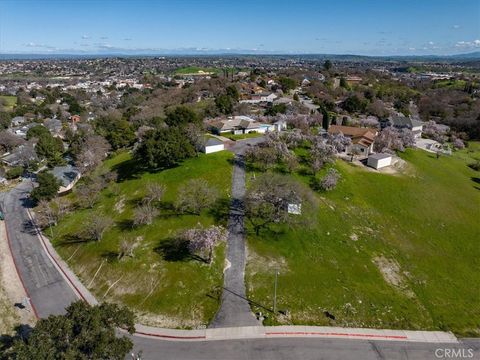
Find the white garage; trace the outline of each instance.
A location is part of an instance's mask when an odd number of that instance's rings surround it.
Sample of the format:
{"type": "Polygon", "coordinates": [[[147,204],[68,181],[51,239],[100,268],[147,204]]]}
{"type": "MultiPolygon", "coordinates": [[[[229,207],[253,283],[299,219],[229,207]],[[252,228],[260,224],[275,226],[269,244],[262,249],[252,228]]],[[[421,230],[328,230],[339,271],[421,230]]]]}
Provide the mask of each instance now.
{"type": "Polygon", "coordinates": [[[220,140],[215,138],[209,138],[204,147],[204,149],[203,149],[206,154],[222,151],[225,149],[224,143],[220,140]]]}
{"type": "Polygon", "coordinates": [[[385,167],[390,166],[392,162],[392,157],[390,154],[380,153],[374,153],[376,154],[372,154],[368,157],[367,164],[367,165],[375,169],[379,169],[385,167]]]}

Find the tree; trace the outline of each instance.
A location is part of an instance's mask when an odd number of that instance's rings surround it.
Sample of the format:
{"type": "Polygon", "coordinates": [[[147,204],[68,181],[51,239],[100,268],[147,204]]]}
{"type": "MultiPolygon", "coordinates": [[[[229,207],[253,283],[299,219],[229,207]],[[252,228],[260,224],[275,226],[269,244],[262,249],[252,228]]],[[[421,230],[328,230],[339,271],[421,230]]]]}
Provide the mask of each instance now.
{"type": "Polygon", "coordinates": [[[280,77],[278,81],[279,84],[284,92],[287,93],[291,90],[295,89],[297,86],[298,85],[296,80],[289,77],[280,77]]]}
{"type": "Polygon", "coordinates": [[[349,112],[364,112],[366,108],[367,104],[367,102],[356,95],[352,95],[347,98],[342,104],[342,108],[349,112]]]}
{"type": "Polygon", "coordinates": [[[301,215],[289,213],[289,205],[293,205],[302,209],[308,209],[309,205],[313,197],[306,193],[299,183],[289,177],[274,173],[264,173],[257,177],[251,184],[247,190],[245,198],[245,214],[258,237],[261,229],[267,228],[272,224],[289,224],[293,225],[295,221],[301,215]]]}
{"type": "Polygon", "coordinates": [[[108,153],[111,147],[107,140],[101,136],[91,134],[93,135],[87,135],[79,140],[77,151],[75,155],[75,165],[83,172],[89,171],[94,169],[104,160],[108,153]]]}
{"type": "Polygon", "coordinates": [[[166,116],[165,123],[170,126],[184,126],[188,124],[198,124],[202,121],[195,111],[188,107],[184,106],[177,106],[172,110],[168,111],[166,116]]]}
{"type": "Polygon", "coordinates": [[[278,114],[285,114],[287,111],[287,105],[283,103],[278,103],[280,104],[269,105],[265,111],[265,115],[268,116],[275,116],[278,114]]]}
{"type": "Polygon", "coordinates": [[[113,221],[110,217],[100,214],[96,213],[91,215],[86,224],[85,230],[85,234],[84,234],[87,239],[92,239],[96,241],[100,241],[103,237],[104,233],[113,225],[113,221]]]}
{"type": "Polygon", "coordinates": [[[293,96],[293,100],[295,101],[299,101],[299,98],[298,93],[295,93],[293,96]]]}
{"type": "Polygon", "coordinates": [[[55,138],[48,132],[38,135],[38,141],[35,147],[35,150],[39,158],[46,159],[48,164],[52,166],[57,165],[63,162],[62,156],[64,149],[62,140],[59,138],[55,138]]]}
{"type": "Polygon", "coordinates": [[[227,237],[227,231],[221,226],[217,226],[213,225],[209,227],[205,228],[199,224],[196,228],[187,230],[183,233],[183,237],[188,241],[188,249],[192,254],[199,253],[201,254],[206,253],[206,258],[204,259],[206,263],[211,264],[213,257],[213,251],[215,247],[218,243],[226,241],[227,237]]]}
{"type": "Polygon", "coordinates": [[[238,89],[233,85],[229,85],[226,89],[226,94],[229,96],[236,102],[238,101],[240,96],[239,93],[238,89]]]}
{"type": "Polygon", "coordinates": [[[232,114],[233,111],[234,101],[229,95],[225,94],[221,94],[215,98],[215,104],[220,112],[224,114],[232,114]]]}
{"type": "Polygon", "coordinates": [[[322,138],[316,137],[313,142],[310,152],[310,164],[313,174],[316,174],[326,163],[330,163],[334,161],[335,157],[334,157],[337,152],[336,148],[332,145],[324,142],[322,138]]]}
{"type": "Polygon", "coordinates": [[[328,131],[329,125],[330,125],[330,121],[328,112],[324,109],[322,112],[323,117],[322,120],[322,126],[324,130],[328,131]]]}
{"type": "Polygon", "coordinates": [[[146,205],[141,205],[135,208],[134,211],[133,222],[134,226],[147,225],[151,224],[152,223],[154,218],[158,215],[159,211],[155,208],[148,204],[146,205]]]}
{"type": "Polygon", "coordinates": [[[11,123],[11,114],[8,112],[0,112],[0,129],[7,129],[10,127],[11,123]]]}
{"type": "Polygon", "coordinates": [[[49,172],[44,171],[37,175],[37,180],[38,186],[34,188],[31,193],[31,197],[36,203],[42,200],[51,200],[56,196],[61,184],[59,180],[55,176],[49,172]]]}
{"type": "Polygon", "coordinates": [[[329,71],[332,67],[332,63],[331,61],[327,59],[324,63],[323,67],[324,67],[325,70],[329,71]]]}
{"type": "Polygon", "coordinates": [[[40,136],[45,135],[50,135],[50,133],[47,128],[41,125],[37,125],[32,127],[27,131],[26,136],[27,140],[29,140],[33,138],[40,138],[40,136]]]}
{"type": "Polygon", "coordinates": [[[341,176],[339,172],[336,170],[332,168],[330,168],[327,172],[327,173],[322,179],[320,183],[320,185],[321,189],[325,191],[329,191],[333,190],[336,186],[341,176]]]}
{"type": "Polygon", "coordinates": [[[80,206],[84,208],[92,208],[98,200],[100,195],[100,191],[103,189],[104,185],[101,178],[95,177],[97,178],[90,179],[90,181],[86,181],[82,183],[76,187],[75,193],[80,206]]]}
{"type": "Polygon", "coordinates": [[[13,150],[16,147],[24,143],[25,141],[17,136],[5,130],[0,132],[0,146],[5,152],[9,152],[13,150]]]}
{"type": "Polygon", "coordinates": [[[202,210],[210,207],[215,203],[218,198],[218,190],[210,185],[206,180],[200,179],[191,179],[179,187],[177,198],[175,202],[175,207],[181,212],[186,212],[199,215],[202,210]]]}
{"type": "Polygon", "coordinates": [[[128,309],[115,304],[104,304],[92,306],[80,300],[68,306],[65,315],[51,315],[47,318],[40,319],[27,337],[15,340],[12,347],[6,352],[7,358],[18,359],[112,359],[124,359],[126,355],[133,347],[132,341],[125,336],[117,336],[117,328],[126,329],[130,334],[134,334],[134,314],[128,309]]]}
{"type": "Polygon", "coordinates": [[[184,131],[177,127],[171,127],[169,128],[163,128],[147,132],[142,140],[138,145],[134,153],[134,157],[140,164],[155,169],[172,167],[178,164],[182,161],[196,154],[195,148],[186,136],[184,131]]]}
{"type": "Polygon", "coordinates": [[[152,203],[161,201],[166,190],[166,187],[162,184],[160,184],[151,182],[146,184],[146,194],[142,202],[150,206],[152,203]]]}

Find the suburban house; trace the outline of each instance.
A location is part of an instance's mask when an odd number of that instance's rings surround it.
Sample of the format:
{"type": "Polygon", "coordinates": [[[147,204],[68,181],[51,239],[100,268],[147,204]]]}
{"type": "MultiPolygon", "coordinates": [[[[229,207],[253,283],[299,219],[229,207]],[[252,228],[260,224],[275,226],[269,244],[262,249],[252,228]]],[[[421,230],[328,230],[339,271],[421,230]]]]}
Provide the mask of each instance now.
{"type": "Polygon", "coordinates": [[[404,128],[411,130],[414,134],[415,138],[420,138],[422,133],[423,128],[423,124],[421,121],[410,118],[412,117],[399,116],[395,116],[390,119],[389,120],[389,124],[395,128],[398,129],[406,129],[404,128]]]}
{"type": "Polygon", "coordinates": [[[346,126],[335,125],[331,125],[328,130],[328,134],[343,134],[351,139],[352,143],[345,151],[348,153],[358,152],[360,155],[367,156],[373,152],[373,146],[374,140],[377,134],[377,129],[346,126]]]}
{"type": "Polygon", "coordinates": [[[253,104],[266,103],[270,103],[274,101],[277,97],[278,96],[273,93],[261,93],[257,94],[252,94],[249,99],[240,100],[240,103],[248,103],[253,104]]]}
{"type": "Polygon", "coordinates": [[[50,172],[60,181],[61,185],[57,193],[60,194],[70,191],[79,179],[80,179],[81,175],[77,169],[70,165],[60,166],[54,167],[50,172]]]}
{"type": "Polygon", "coordinates": [[[23,124],[27,121],[24,116],[17,116],[13,118],[12,118],[11,122],[11,126],[13,127],[17,127],[23,124]]]}
{"type": "Polygon", "coordinates": [[[45,120],[44,121],[44,125],[49,131],[53,137],[62,137],[63,127],[62,122],[58,119],[53,119],[49,118],[45,120]]]}
{"type": "Polygon", "coordinates": [[[202,151],[206,154],[212,153],[220,151],[223,151],[225,148],[224,142],[216,138],[211,137],[206,140],[205,146],[204,144],[202,151]]]}
{"type": "Polygon", "coordinates": [[[390,154],[380,153],[374,153],[376,154],[372,154],[368,157],[367,164],[367,165],[377,170],[384,167],[390,166],[392,162],[392,157],[390,154]]]}
{"type": "Polygon", "coordinates": [[[252,132],[264,133],[275,130],[275,125],[263,123],[258,122],[251,118],[247,116],[234,116],[226,119],[220,120],[216,120],[212,121],[209,125],[210,130],[214,133],[220,134],[229,132],[235,134],[244,134],[252,132]]]}

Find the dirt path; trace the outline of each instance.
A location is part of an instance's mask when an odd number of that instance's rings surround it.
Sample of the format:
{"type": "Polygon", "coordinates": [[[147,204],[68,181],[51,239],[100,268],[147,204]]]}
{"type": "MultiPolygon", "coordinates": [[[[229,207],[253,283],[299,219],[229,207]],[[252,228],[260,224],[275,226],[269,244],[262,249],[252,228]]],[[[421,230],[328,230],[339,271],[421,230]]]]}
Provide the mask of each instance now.
{"type": "Polygon", "coordinates": [[[5,334],[12,333],[14,326],[20,324],[27,324],[32,325],[36,322],[33,313],[24,309],[20,309],[14,306],[15,303],[21,303],[26,294],[23,287],[15,267],[8,244],[4,221],[0,221],[0,334],[5,334]]]}

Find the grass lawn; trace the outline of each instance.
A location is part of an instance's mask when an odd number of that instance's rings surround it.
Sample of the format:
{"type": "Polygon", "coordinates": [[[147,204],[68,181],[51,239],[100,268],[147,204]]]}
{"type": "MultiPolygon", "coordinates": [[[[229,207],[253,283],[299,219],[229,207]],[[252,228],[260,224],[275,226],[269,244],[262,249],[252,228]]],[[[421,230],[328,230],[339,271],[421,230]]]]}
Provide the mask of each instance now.
{"type": "Polygon", "coordinates": [[[188,67],[183,67],[175,70],[175,74],[180,75],[186,75],[204,73],[218,74],[221,73],[221,69],[213,68],[203,68],[194,66],[190,66],[188,67]]]}
{"type": "MultiPolygon", "coordinates": [[[[248,235],[249,255],[246,274],[248,296],[254,301],[271,308],[273,300],[273,286],[275,269],[279,270],[277,309],[289,309],[288,315],[267,319],[267,323],[330,325],[364,327],[450,330],[460,335],[480,336],[480,244],[480,174],[466,166],[476,158],[480,158],[480,143],[471,143],[469,149],[456,152],[450,157],[435,159],[435,155],[419,150],[408,150],[400,156],[409,163],[409,174],[399,175],[379,174],[338,160],[335,166],[343,176],[341,183],[331,192],[315,194],[319,198],[318,220],[311,228],[279,228],[262,232],[258,238],[250,231],[248,235]],[[336,317],[332,321],[324,314],[325,310],[336,317]]],[[[295,174],[301,180],[307,182],[307,178],[295,174]]]]}
{"type": "Polygon", "coordinates": [[[222,213],[205,212],[200,215],[178,215],[170,208],[176,196],[178,186],[192,178],[203,178],[220,190],[224,201],[230,197],[232,153],[220,152],[187,160],[180,166],[159,172],[138,174],[130,173],[132,162],[128,153],[121,153],[105,162],[104,169],[118,169],[119,175],[125,178],[102,192],[101,199],[93,210],[79,210],[67,216],[54,229],[54,244],[57,250],[99,300],[107,300],[125,304],[137,312],[140,322],[170,327],[189,328],[207,324],[213,317],[218,308],[220,291],[223,283],[224,243],[217,247],[213,263],[208,265],[176,251],[172,244],[177,231],[193,227],[197,224],[227,223],[222,213]],[[130,225],[135,205],[144,193],[147,182],[157,182],[165,185],[167,190],[159,215],[151,225],[134,228],[130,225]],[[115,224],[99,242],[68,243],[68,238],[81,230],[92,211],[100,211],[114,218],[115,224]],[[124,238],[137,242],[133,258],[126,257],[121,260],[117,259],[120,241],[124,238]],[[98,270],[96,278],[92,280],[98,270]]]}
{"type": "Polygon", "coordinates": [[[0,95],[0,105],[2,102],[2,100],[6,102],[5,103],[6,110],[11,111],[12,111],[17,102],[17,98],[16,96],[0,95]]]}
{"type": "Polygon", "coordinates": [[[236,134],[238,135],[232,134],[227,134],[223,133],[220,135],[230,139],[235,141],[238,140],[254,138],[260,137],[264,135],[264,134],[259,133],[255,132],[249,132],[251,133],[241,134],[236,134]]]}

